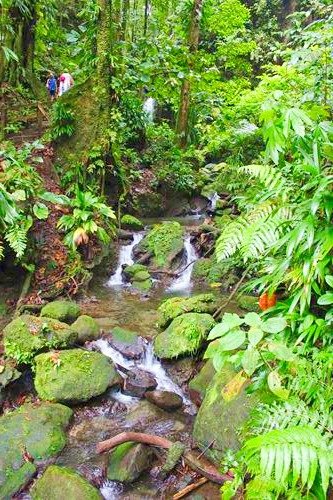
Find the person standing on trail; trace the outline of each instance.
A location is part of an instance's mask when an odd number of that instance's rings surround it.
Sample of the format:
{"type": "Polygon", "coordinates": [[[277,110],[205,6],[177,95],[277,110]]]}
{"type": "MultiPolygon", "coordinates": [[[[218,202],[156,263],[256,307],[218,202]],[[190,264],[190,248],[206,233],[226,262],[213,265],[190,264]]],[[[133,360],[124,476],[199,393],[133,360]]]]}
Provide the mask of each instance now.
{"type": "Polygon", "coordinates": [[[51,100],[52,101],[55,99],[57,91],[57,80],[54,74],[50,73],[49,78],[47,80],[46,86],[48,90],[51,100]]]}
{"type": "Polygon", "coordinates": [[[58,95],[60,96],[64,94],[66,92],[74,85],[74,81],[73,78],[70,73],[66,70],[61,74],[61,75],[59,79],[59,88],[58,95]]]}

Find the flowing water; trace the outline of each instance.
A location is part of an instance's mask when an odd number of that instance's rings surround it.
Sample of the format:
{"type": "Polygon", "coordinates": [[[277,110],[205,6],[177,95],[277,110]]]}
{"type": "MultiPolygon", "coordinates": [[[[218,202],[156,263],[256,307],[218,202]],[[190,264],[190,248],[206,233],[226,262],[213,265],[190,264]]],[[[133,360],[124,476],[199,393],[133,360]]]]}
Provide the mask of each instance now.
{"type": "Polygon", "coordinates": [[[167,290],[169,292],[181,292],[190,293],[192,287],[191,284],[191,279],[193,268],[195,262],[198,258],[196,251],[191,241],[191,235],[186,235],[184,243],[186,254],[186,263],[183,271],[175,281],[171,284],[167,290]]]}
{"type": "Polygon", "coordinates": [[[214,212],[216,210],[217,202],[220,198],[220,197],[216,192],[207,198],[210,200],[210,210],[214,212]]]}
{"type": "Polygon", "coordinates": [[[129,244],[122,245],[119,250],[119,254],[118,263],[115,273],[109,279],[107,284],[111,287],[116,286],[120,286],[124,284],[124,280],[122,274],[123,266],[128,265],[132,265],[134,262],[132,256],[133,250],[136,245],[142,240],[144,236],[143,231],[138,233],[133,233],[133,241],[129,244]]]}
{"type": "Polygon", "coordinates": [[[143,105],[143,110],[149,122],[153,122],[154,120],[155,115],[156,101],[154,98],[150,97],[148,97],[145,101],[143,105]]]}

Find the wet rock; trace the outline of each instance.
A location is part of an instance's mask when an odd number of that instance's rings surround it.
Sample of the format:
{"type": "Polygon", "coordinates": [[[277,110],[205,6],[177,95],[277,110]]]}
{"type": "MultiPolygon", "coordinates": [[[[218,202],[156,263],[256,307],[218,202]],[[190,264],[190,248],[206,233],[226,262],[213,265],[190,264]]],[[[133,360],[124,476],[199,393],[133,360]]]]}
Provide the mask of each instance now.
{"type": "Polygon", "coordinates": [[[237,298],[237,303],[240,308],[246,311],[255,312],[260,312],[260,310],[258,302],[258,297],[247,295],[242,295],[237,298]]]}
{"type": "Polygon", "coordinates": [[[181,387],[189,381],[196,369],[197,365],[197,360],[193,358],[182,358],[184,359],[172,360],[173,361],[168,360],[164,360],[163,365],[171,379],[179,386],[181,387]]]}
{"type": "Polygon", "coordinates": [[[124,381],[123,392],[126,394],[136,397],[143,398],[146,391],[152,390],[157,387],[157,382],[154,376],[148,372],[135,368],[128,373],[127,377],[124,381]]]}
{"type": "Polygon", "coordinates": [[[144,347],[142,339],[137,333],[119,327],[115,327],[112,331],[111,337],[108,338],[110,345],[126,357],[130,359],[139,359],[143,355],[144,351],[144,347]]]}
{"type": "Polygon", "coordinates": [[[124,229],[135,230],[140,230],[144,228],[144,226],[142,222],[137,218],[131,215],[126,214],[122,216],[121,220],[121,224],[124,229]]]}
{"type": "Polygon", "coordinates": [[[82,443],[86,443],[86,447],[91,445],[95,446],[97,442],[112,437],[121,432],[121,429],[117,425],[114,419],[103,416],[96,416],[85,419],[81,422],[70,428],[69,435],[72,441],[74,440],[80,443],[80,446],[83,446],[82,443]]]}
{"type": "Polygon", "coordinates": [[[21,372],[18,371],[15,366],[15,362],[12,362],[8,360],[0,360],[0,391],[5,388],[8,384],[16,380],[21,376],[21,372]]]}
{"type": "Polygon", "coordinates": [[[195,313],[207,313],[212,314],[217,308],[217,304],[216,297],[212,294],[201,294],[187,298],[181,297],[174,297],[166,300],[160,305],[158,309],[160,317],[159,318],[158,324],[160,328],[166,328],[174,319],[183,314],[192,312],[195,313]]]}
{"type": "Polygon", "coordinates": [[[125,428],[138,431],[146,431],[151,432],[158,426],[160,435],[168,435],[173,431],[180,431],[184,430],[185,426],[183,423],[173,418],[171,419],[170,413],[164,411],[146,400],[143,400],[124,417],[124,424],[125,428]]]}
{"type": "Polygon", "coordinates": [[[39,405],[23,404],[20,408],[1,417],[0,418],[0,498],[9,498],[26,484],[36,471],[36,466],[32,463],[26,462],[23,455],[25,451],[36,462],[56,456],[62,450],[66,443],[66,435],[64,430],[67,426],[72,415],[72,411],[61,404],[43,403],[39,405]]]}
{"type": "Polygon", "coordinates": [[[103,498],[99,491],[78,473],[70,468],[64,467],[60,467],[56,465],[51,465],[46,470],[42,476],[36,482],[31,491],[31,496],[33,500],[45,500],[49,498],[57,499],[66,498],[72,500],[98,500],[103,498]]]}
{"type": "Polygon", "coordinates": [[[40,318],[29,315],[22,315],[9,323],[5,328],[3,332],[5,352],[7,356],[13,358],[20,363],[31,363],[35,354],[43,350],[54,348],[59,349],[68,347],[74,344],[77,338],[77,333],[70,327],[66,324],[54,319],[44,317],[40,318]]]}
{"type": "Polygon", "coordinates": [[[192,400],[198,406],[200,406],[205,396],[209,384],[216,373],[213,365],[212,360],[208,360],[194,378],[190,382],[188,387],[189,389],[190,396],[192,400]]]}
{"type": "Polygon", "coordinates": [[[127,266],[123,269],[123,273],[125,276],[129,281],[133,280],[134,276],[139,273],[141,272],[145,272],[147,271],[147,267],[145,265],[141,264],[134,264],[132,265],[127,266]]]}
{"type": "Polygon", "coordinates": [[[40,398],[46,400],[73,403],[84,402],[105,392],[108,387],[119,383],[119,376],[108,358],[100,353],[77,349],[63,351],[46,353],[38,355],[35,359],[36,364],[35,375],[35,387],[40,398]]]}
{"type": "Polygon", "coordinates": [[[215,257],[210,258],[202,258],[194,263],[192,276],[194,281],[198,283],[204,283],[209,284],[218,283],[222,286],[220,288],[225,291],[229,290],[231,286],[237,283],[239,279],[236,273],[234,272],[235,268],[235,264],[231,259],[227,261],[217,262],[215,257]]]}
{"type": "Polygon", "coordinates": [[[123,273],[127,280],[131,282],[133,287],[140,291],[145,292],[149,291],[153,284],[150,274],[148,271],[147,267],[142,264],[132,264],[134,265],[124,267],[123,273]]]}
{"type": "Polygon", "coordinates": [[[201,450],[205,450],[205,454],[219,466],[226,450],[229,449],[236,451],[240,448],[244,435],[243,427],[250,414],[251,410],[256,407],[260,400],[265,401],[271,401],[272,397],[264,392],[260,395],[257,393],[247,394],[246,390],[249,380],[244,377],[244,379],[235,380],[236,373],[231,366],[226,365],[219,373],[216,373],[208,387],[206,394],[198,413],[195,421],[193,435],[195,441],[201,450]],[[233,380],[235,382],[231,385],[227,385],[233,380]]]}
{"type": "Polygon", "coordinates": [[[215,323],[213,317],[208,314],[188,313],[177,317],[172,322],[165,331],[157,335],[154,341],[154,350],[156,355],[161,358],[170,359],[185,355],[192,354],[198,351],[204,342],[215,323]]]}
{"type": "Polygon", "coordinates": [[[168,474],[174,469],[184,453],[186,448],[184,444],[178,441],[178,442],[173,443],[172,445],[167,452],[166,458],[164,463],[160,470],[160,475],[163,479],[168,474]]]}
{"type": "Polygon", "coordinates": [[[80,313],[80,309],[79,305],[75,302],[66,300],[59,300],[48,303],[44,306],[41,311],[41,316],[44,317],[56,319],[56,320],[65,322],[69,324],[73,322],[79,317],[80,313]]]}
{"type": "Polygon", "coordinates": [[[153,452],[150,447],[142,444],[129,443],[125,443],[118,446],[110,453],[109,459],[109,463],[107,471],[107,476],[109,480],[129,483],[133,482],[146,470],[151,466],[153,458],[153,452]]]}
{"type": "Polygon", "coordinates": [[[176,410],[182,407],[183,403],[182,397],[175,393],[167,391],[153,390],[155,391],[147,391],[145,394],[145,398],[152,403],[161,408],[168,411],[176,410]]]}
{"type": "Polygon", "coordinates": [[[100,329],[98,324],[95,319],[87,315],[83,315],[78,317],[78,318],[72,325],[72,329],[77,332],[78,336],[78,343],[84,343],[88,341],[92,341],[98,339],[100,335],[100,329]]]}
{"type": "Polygon", "coordinates": [[[141,292],[148,292],[151,288],[153,284],[152,280],[150,279],[143,281],[134,281],[132,282],[132,286],[136,289],[141,292]]]}

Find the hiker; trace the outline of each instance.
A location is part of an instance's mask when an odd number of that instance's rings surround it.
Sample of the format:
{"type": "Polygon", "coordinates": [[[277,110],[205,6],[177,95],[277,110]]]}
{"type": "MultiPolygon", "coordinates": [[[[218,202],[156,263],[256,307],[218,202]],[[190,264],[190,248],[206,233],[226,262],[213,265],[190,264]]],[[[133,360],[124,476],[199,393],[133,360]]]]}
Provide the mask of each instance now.
{"type": "Polygon", "coordinates": [[[57,80],[54,74],[52,72],[49,76],[49,77],[47,80],[46,86],[48,90],[51,100],[52,101],[55,99],[57,91],[57,80]]]}
{"type": "Polygon", "coordinates": [[[60,96],[64,94],[66,92],[74,85],[74,81],[73,78],[70,73],[66,70],[60,75],[59,80],[59,88],[58,95],[60,96]]]}

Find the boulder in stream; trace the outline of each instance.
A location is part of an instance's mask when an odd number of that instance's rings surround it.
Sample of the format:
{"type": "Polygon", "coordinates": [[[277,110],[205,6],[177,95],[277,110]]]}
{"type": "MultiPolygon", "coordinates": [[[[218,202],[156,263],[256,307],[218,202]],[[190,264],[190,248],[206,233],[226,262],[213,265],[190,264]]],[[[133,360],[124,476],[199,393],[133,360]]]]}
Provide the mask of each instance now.
{"type": "Polygon", "coordinates": [[[109,358],[100,353],[77,349],[46,353],[36,356],[35,361],[36,365],[35,374],[35,387],[40,398],[45,400],[72,403],[84,402],[89,400],[94,397],[104,393],[108,387],[119,384],[119,376],[109,358]]]}
{"type": "Polygon", "coordinates": [[[139,359],[143,355],[144,351],[144,347],[142,338],[136,333],[126,329],[120,327],[116,327],[112,329],[111,336],[107,338],[111,346],[122,354],[126,357],[130,359],[139,359]]]}
{"type": "Polygon", "coordinates": [[[157,382],[155,378],[151,373],[141,370],[137,368],[133,368],[127,375],[126,379],[124,380],[123,391],[125,394],[140,398],[143,398],[146,392],[147,391],[155,389],[157,386],[157,382]]]}
{"type": "Polygon", "coordinates": [[[72,410],[60,404],[44,403],[38,405],[29,403],[23,405],[19,408],[0,417],[0,498],[10,498],[26,484],[38,469],[35,464],[24,459],[24,452],[30,455],[35,462],[46,460],[57,455],[64,447],[66,443],[66,435],[64,431],[67,426],[72,415],[72,410]]]}
{"type": "Polygon", "coordinates": [[[153,452],[151,447],[142,444],[138,444],[129,442],[118,446],[109,454],[109,463],[107,471],[107,476],[109,480],[129,483],[133,482],[146,470],[151,466],[153,458],[153,452]]]}
{"type": "Polygon", "coordinates": [[[47,468],[42,476],[36,482],[31,491],[32,500],[60,499],[77,500],[99,500],[103,498],[98,489],[93,486],[83,477],[75,471],[67,467],[61,467],[56,465],[52,465],[47,468]]]}
{"type": "Polygon", "coordinates": [[[160,317],[158,323],[160,328],[165,328],[177,317],[185,313],[205,313],[212,314],[218,308],[216,298],[214,294],[209,293],[207,294],[201,294],[190,297],[173,297],[166,300],[160,305],[158,309],[160,317]]]}
{"type": "Polygon", "coordinates": [[[193,378],[189,383],[188,387],[189,389],[190,396],[192,400],[198,406],[200,406],[205,396],[208,387],[210,383],[216,372],[214,368],[212,360],[210,359],[205,363],[201,369],[193,378]]]}
{"type": "Polygon", "coordinates": [[[145,394],[145,398],[152,403],[161,408],[165,410],[170,411],[176,410],[182,407],[183,403],[183,398],[174,392],[158,390],[154,390],[152,391],[147,391],[145,394]]]}
{"type": "Polygon", "coordinates": [[[72,323],[79,317],[80,313],[80,307],[76,302],[67,300],[59,300],[48,303],[44,306],[41,311],[41,316],[51,318],[68,323],[72,323]]]}
{"type": "Polygon", "coordinates": [[[141,264],[133,264],[124,268],[123,273],[127,280],[131,282],[132,286],[138,290],[144,292],[148,292],[153,284],[150,273],[148,271],[147,267],[141,264]]]}
{"type": "Polygon", "coordinates": [[[7,356],[13,358],[19,363],[31,363],[35,355],[42,350],[55,348],[57,349],[66,348],[74,344],[77,339],[77,334],[71,327],[64,323],[54,319],[44,317],[40,318],[30,315],[22,315],[9,323],[3,331],[5,352],[7,356]]]}
{"type": "Polygon", "coordinates": [[[88,341],[92,341],[98,339],[100,335],[100,329],[98,324],[95,319],[87,315],[83,315],[78,317],[76,321],[72,325],[72,329],[77,332],[78,336],[78,343],[84,343],[88,341]]]}
{"type": "Polygon", "coordinates": [[[202,346],[209,333],[215,324],[215,321],[211,315],[207,314],[192,313],[188,313],[180,316],[173,320],[166,330],[155,337],[154,344],[154,350],[157,357],[164,359],[171,359],[184,355],[196,353],[202,346]]]}
{"type": "Polygon", "coordinates": [[[144,227],[143,223],[137,218],[131,215],[126,214],[121,217],[121,226],[126,230],[142,230],[144,227]]]}

